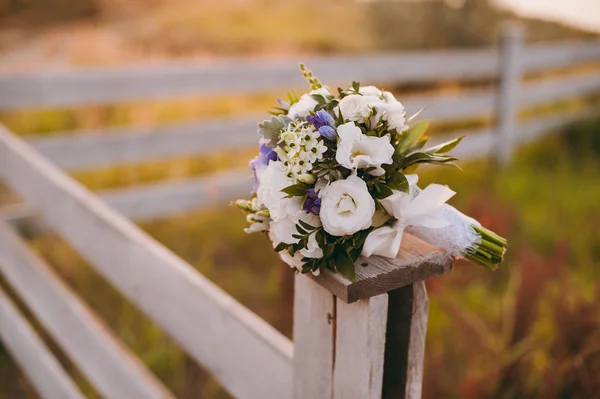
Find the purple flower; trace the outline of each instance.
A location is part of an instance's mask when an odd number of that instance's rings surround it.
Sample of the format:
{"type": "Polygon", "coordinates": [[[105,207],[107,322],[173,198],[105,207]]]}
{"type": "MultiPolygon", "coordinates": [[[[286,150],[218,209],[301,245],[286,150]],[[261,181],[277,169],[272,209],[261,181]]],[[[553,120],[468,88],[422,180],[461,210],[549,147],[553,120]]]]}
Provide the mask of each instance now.
{"type": "Polygon", "coordinates": [[[253,192],[256,192],[258,185],[258,181],[256,173],[258,168],[263,165],[267,166],[270,161],[274,161],[278,160],[278,156],[274,149],[267,146],[268,140],[266,139],[259,139],[259,155],[254,158],[250,161],[250,166],[252,170],[254,175],[254,179],[253,192]]]}
{"type": "Polygon", "coordinates": [[[313,187],[307,190],[307,196],[303,205],[303,210],[308,213],[311,213],[315,215],[319,215],[320,211],[321,204],[321,200],[318,196],[313,187]]]}
{"type": "Polygon", "coordinates": [[[337,135],[335,128],[335,122],[333,117],[329,113],[324,110],[320,110],[315,113],[314,117],[313,115],[307,116],[307,121],[313,125],[325,139],[332,141],[336,139],[337,135]]]}

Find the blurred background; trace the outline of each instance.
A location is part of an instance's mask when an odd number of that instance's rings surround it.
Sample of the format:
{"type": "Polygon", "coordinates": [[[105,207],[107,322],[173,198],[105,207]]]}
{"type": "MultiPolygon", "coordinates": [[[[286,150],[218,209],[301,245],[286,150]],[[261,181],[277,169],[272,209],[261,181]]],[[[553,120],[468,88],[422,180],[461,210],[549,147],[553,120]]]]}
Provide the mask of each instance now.
{"type": "MultiPolygon", "coordinates": [[[[600,148],[600,119],[591,115],[517,149],[508,165],[500,169],[488,158],[461,163],[464,172],[447,168],[422,169],[422,183],[433,181],[449,185],[460,194],[451,203],[509,240],[510,246],[504,266],[492,273],[475,265],[458,261],[452,273],[426,281],[431,303],[426,351],[424,398],[593,398],[600,392],[600,148]]],[[[226,59],[241,63],[251,60],[301,60],[314,56],[354,55],[436,49],[471,49],[497,45],[501,25],[508,20],[522,22],[526,43],[597,39],[600,32],[600,2],[593,0],[400,0],[396,1],[306,0],[0,0],[0,76],[26,75],[77,68],[138,67],[191,60],[209,64],[226,59]]],[[[265,236],[244,234],[245,218],[226,204],[139,223],[140,227],[290,338],[292,327],[293,274],[279,262],[265,236]]],[[[49,231],[28,236],[30,244],[179,398],[228,398],[228,394],[151,321],[105,281],[64,240],[49,231]]],[[[148,127],[175,122],[230,116],[255,115],[268,109],[285,91],[254,94],[231,94],[61,107],[0,110],[0,122],[19,135],[50,135],[66,131],[84,131],[119,126],[148,127]]],[[[239,150],[70,172],[74,178],[92,190],[117,189],[143,183],[179,179],[244,166],[256,151],[253,147],[239,150]]],[[[481,79],[472,82],[446,81],[431,83],[400,82],[387,87],[400,99],[414,94],[459,93],[464,90],[489,88],[495,82],[481,79]]],[[[38,397],[0,342],[0,399],[38,397]]],[[[550,106],[527,109],[521,116],[542,118],[558,110],[576,110],[599,105],[600,92],[578,95],[550,106]]],[[[34,320],[33,324],[89,398],[100,395],[34,320]]],[[[600,61],[525,77],[532,80],[561,76],[587,76],[600,71],[600,61]]],[[[433,124],[432,136],[469,127],[482,128],[494,125],[493,117],[433,124]]],[[[20,201],[7,187],[0,185],[0,206],[20,201]]],[[[0,273],[0,285],[28,316],[29,312],[0,273]]]]}

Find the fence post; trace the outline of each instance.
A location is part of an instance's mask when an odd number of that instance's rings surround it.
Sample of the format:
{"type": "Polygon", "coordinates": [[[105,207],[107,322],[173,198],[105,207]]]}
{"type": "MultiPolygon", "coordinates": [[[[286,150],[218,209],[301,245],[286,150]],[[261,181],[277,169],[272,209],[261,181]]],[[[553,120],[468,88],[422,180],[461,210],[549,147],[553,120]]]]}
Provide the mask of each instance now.
{"type": "Polygon", "coordinates": [[[497,133],[494,147],[492,151],[496,165],[505,166],[509,162],[512,155],[514,135],[517,131],[519,104],[519,96],[522,73],[521,56],[523,44],[523,28],[521,24],[516,22],[509,22],[502,25],[499,50],[499,74],[497,98],[497,133]]]}
{"type": "Polygon", "coordinates": [[[389,399],[396,398],[419,399],[421,395],[428,302],[423,279],[448,272],[451,268],[451,258],[444,252],[405,232],[399,257],[394,260],[376,257],[359,259],[357,265],[367,262],[367,267],[357,266],[357,279],[353,283],[339,275],[324,271],[319,277],[298,275],[295,283],[294,328],[293,398],[330,399],[389,399]]]}

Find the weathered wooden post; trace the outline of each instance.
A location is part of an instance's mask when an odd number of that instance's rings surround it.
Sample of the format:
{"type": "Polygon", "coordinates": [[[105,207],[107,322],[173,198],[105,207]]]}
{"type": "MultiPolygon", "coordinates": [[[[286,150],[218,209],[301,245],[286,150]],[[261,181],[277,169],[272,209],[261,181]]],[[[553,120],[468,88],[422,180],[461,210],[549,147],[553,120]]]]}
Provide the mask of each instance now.
{"type": "Polygon", "coordinates": [[[318,276],[297,275],[295,283],[294,326],[294,363],[293,382],[294,398],[331,399],[420,398],[423,373],[423,363],[428,307],[428,302],[423,279],[448,272],[451,268],[452,260],[448,254],[413,236],[405,233],[398,258],[394,260],[379,257],[363,258],[357,261],[356,282],[351,282],[339,274],[325,272],[318,276]]]}
{"type": "Polygon", "coordinates": [[[504,23],[501,33],[499,52],[499,74],[497,104],[497,131],[493,155],[497,164],[504,167],[510,160],[512,154],[514,135],[517,129],[519,104],[520,83],[522,75],[522,59],[521,55],[523,44],[523,29],[521,24],[516,22],[504,23]]]}

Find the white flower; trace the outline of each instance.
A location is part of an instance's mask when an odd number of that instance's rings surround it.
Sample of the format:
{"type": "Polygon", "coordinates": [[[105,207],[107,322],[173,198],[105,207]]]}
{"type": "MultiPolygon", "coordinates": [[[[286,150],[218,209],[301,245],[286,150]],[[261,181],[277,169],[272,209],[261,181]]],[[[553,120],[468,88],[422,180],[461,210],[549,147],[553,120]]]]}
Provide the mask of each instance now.
{"type": "Polygon", "coordinates": [[[392,195],[380,201],[388,213],[398,220],[391,226],[385,226],[371,232],[365,242],[362,252],[363,257],[375,255],[395,258],[400,250],[401,241],[404,230],[407,226],[420,226],[430,228],[442,228],[448,226],[448,221],[436,216],[434,212],[456,193],[445,186],[435,184],[431,184],[415,196],[413,191],[416,189],[417,175],[407,175],[411,193],[409,194],[395,190],[392,195]]]}
{"type": "Polygon", "coordinates": [[[265,216],[262,216],[254,214],[248,214],[246,220],[251,223],[249,227],[244,229],[245,232],[249,234],[252,233],[266,231],[268,231],[270,218],[265,216]]]}
{"type": "Polygon", "coordinates": [[[381,97],[382,95],[382,91],[378,88],[374,86],[361,86],[359,89],[359,93],[363,95],[364,96],[370,96],[381,97]]]}
{"type": "MultiPolygon", "coordinates": [[[[268,234],[274,248],[282,242],[289,244],[297,243],[300,240],[292,236],[298,233],[295,227],[299,219],[316,227],[321,225],[318,216],[302,212],[299,218],[289,217],[275,221],[271,221],[268,234]]],[[[310,258],[323,258],[323,250],[319,247],[314,233],[309,236],[307,247],[298,251],[292,256],[285,250],[279,252],[281,259],[290,266],[301,270],[303,265],[302,259],[305,257],[310,258]]],[[[317,271],[312,274],[319,274],[317,271]]]]}
{"type": "Polygon", "coordinates": [[[368,128],[374,128],[381,119],[388,122],[390,128],[395,129],[399,132],[406,130],[408,127],[406,124],[406,112],[404,107],[400,102],[396,100],[392,93],[386,91],[382,91],[374,86],[366,86],[359,89],[360,96],[356,94],[343,97],[335,111],[338,116],[340,111],[345,120],[357,122],[367,122],[368,128]],[[372,116],[374,108],[377,112],[372,116]]]}
{"type": "Polygon", "coordinates": [[[282,162],[278,161],[271,161],[267,167],[260,168],[257,172],[257,177],[259,182],[259,186],[257,190],[257,197],[259,205],[264,205],[270,212],[271,217],[275,219],[285,216],[286,212],[284,205],[286,205],[286,194],[280,191],[284,188],[293,184],[294,182],[286,176],[282,162]]]}
{"type": "Polygon", "coordinates": [[[321,204],[320,217],[325,231],[335,236],[351,235],[359,231],[370,227],[375,209],[375,202],[368,191],[366,183],[362,179],[355,175],[351,175],[347,179],[335,181],[329,185],[320,192],[321,198],[321,204]]]}
{"type": "Polygon", "coordinates": [[[382,100],[376,96],[353,94],[354,95],[349,95],[340,100],[339,104],[334,110],[335,114],[339,115],[340,111],[345,121],[364,122],[365,118],[369,118],[373,111],[373,107],[378,107],[382,104],[384,104],[382,100]]]}
{"type": "Polygon", "coordinates": [[[338,127],[338,134],[340,138],[336,154],[336,161],[342,166],[350,170],[365,168],[372,166],[377,168],[370,173],[374,175],[381,175],[384,171],[380,166],[383,164],[391,164],[394,151],[394,147],[391,145],[389,135],[381,137],[372,137],[364,135],[360,129],[352,121],[338,127]]]}
{"type": "Polygon", "coordinates": [[[323,87],[319,89],[314,90],[309,93],[305,94],[300,97],[299,101],[291,105],[288,112],[287,116],[293,119],[301,118],[305,118],[309,115],[310,111],[314,111],[314,110],[318,103],[311,95],[318,94],[326,96],[330,96],[331,94],[328,88],[323,87]]]}
{"type": "Polygon", "coordinates": [[[408,127],[406,124],[406,112],[404,106],[399,102],[395,100],[392,102],[384,103],[378,110],[378,115],[380,115],[383,120],[387,121],[389,128],[395,129],[399,132],[405,131],[408,127]]]}

